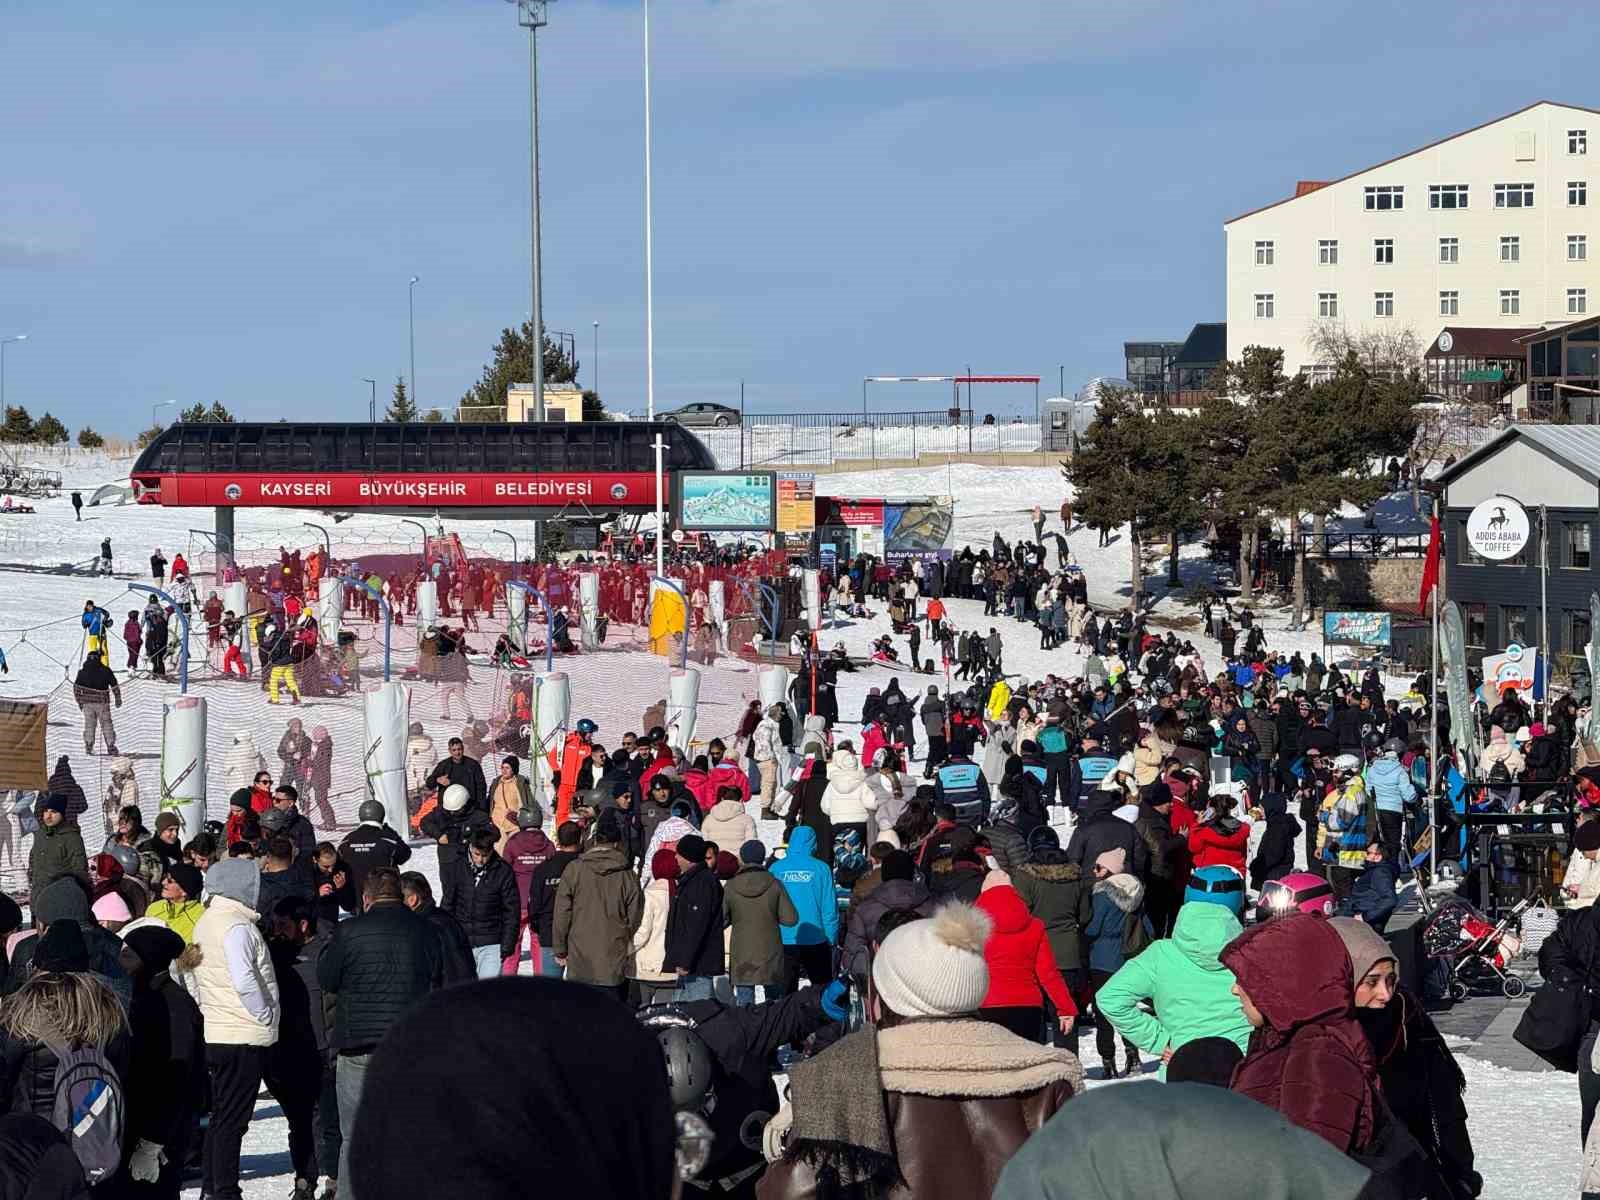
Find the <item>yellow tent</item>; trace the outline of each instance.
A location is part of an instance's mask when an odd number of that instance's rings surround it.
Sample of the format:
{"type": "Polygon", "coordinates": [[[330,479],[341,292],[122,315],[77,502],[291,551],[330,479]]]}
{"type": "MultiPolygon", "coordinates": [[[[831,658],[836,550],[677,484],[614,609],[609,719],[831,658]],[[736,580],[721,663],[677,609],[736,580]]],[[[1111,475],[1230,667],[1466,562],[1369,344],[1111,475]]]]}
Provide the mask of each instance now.
{"type": "Polygon", "coordinates": [[[650,641],[652,653],[669,657],[681,653],[681,640],[686,636],[688,615],[684,599],[676,592],[666,587],[658,587],[651,601],[650,618],[650,641]]]}

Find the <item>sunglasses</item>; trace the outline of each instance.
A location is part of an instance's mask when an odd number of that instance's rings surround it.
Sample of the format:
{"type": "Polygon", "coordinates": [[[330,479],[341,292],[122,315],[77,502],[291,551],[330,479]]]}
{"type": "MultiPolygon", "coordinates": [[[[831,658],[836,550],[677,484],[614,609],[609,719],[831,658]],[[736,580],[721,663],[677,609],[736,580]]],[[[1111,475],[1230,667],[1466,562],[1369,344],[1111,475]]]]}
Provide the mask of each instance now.
{"type": "Polygon", "coordinates": [[[253,781],[258,784],[268,784],[271,782],[270,777],[266,776],[259,776],[253,781]]]}

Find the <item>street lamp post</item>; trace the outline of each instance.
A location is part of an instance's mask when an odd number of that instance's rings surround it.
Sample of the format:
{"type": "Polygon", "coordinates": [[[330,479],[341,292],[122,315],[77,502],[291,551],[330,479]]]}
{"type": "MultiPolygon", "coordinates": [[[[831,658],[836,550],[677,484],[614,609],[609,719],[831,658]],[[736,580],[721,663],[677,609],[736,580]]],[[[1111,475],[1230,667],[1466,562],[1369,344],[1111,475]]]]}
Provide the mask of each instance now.
{"type": "Polygon", "coordinates": [[[409,398],[414,407],[417,403],[417,397],[415,385],[415,348],[414,325],[414,289],[420,278],[414,275],[409,279],[408,292],[409,335],[410,371],[408,382],[409,398]]]}
{"type": "MultiPolygon", "coordinates": [[[[653,356],[653,224],[651,159],[652,153],[651,75],[650,70],[650,0],[643,0],[644,26],[644,49],[645,151],[644,155],[646,228],[645,233],[646,317],[647,420],[653,421],[655,416],[653,356]]],[[[664,573],[660,570],[660,530],[658,525],[658,574],[664,573]]]]}
{"type": "Polygon", "coordinates": [[[370,387],[369,410],[369,423],[375,423],[376,419],[375,414],[375,399],[376,379],[364,378],[361,381],[369,383],[370,387]]]}
{"type": "Polygon", "coordinates": [[[599,385],[598,366],[599,362],[598,351],[598,341],[600,322],[596,320],[592,322],[593,328],[593,369],[592,374],[593,388],[598,398],[599,392],[599,385]]]}
{"type": "Polygon", "coordinates": [[[545,420],[544,391],[542,302],[541,289],[541,259],[537,40],[537,30],[547,24],[548,0],[507,0],[517,4],[519,25],[529,30],[530,72],[531,243],[531,348],[534,401],[534,421],[545,420]]]}
{"type": "MultiPolygon", "coordinates": [[[[4,351],[4,347],[9,343],[26,341],[28,334],[22,333],[12,337],[0,339],[0,410],[3,410],[5,398],[4,351]]],[[[0,412],[0,417],[3,417],[3,412],[0,412]]]]}

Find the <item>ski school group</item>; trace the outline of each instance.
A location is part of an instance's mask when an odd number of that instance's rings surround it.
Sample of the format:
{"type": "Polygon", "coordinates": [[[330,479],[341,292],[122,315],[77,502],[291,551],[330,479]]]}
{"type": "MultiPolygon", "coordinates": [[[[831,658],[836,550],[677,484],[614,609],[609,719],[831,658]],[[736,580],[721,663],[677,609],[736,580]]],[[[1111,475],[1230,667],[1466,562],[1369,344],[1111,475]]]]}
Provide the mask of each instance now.
{"type": "MultiPolygon", "coordinates": [[[[1222,661],[1133,612],[1092,614],[1075,571],[1046,569],[1042,542],[1003,546],[962,556],[947,577],[890,577],[864,559],[830,582],[852,612],[872,593],[890,601],[894,632],[873,656],[890,667],[895,636],[942,645],[956,682],[871,687],[857,722],[840,716],[837,677],[875,665],[803,647],[786,699],[751,707],[703,748],[674,746],[655,704],[631,732],[578,720],[536,793],[516,756],[454,737],[437,763],[416,726],[408,823],[369,800],[342,843],[322,842],[300,804],[310,776],[276,780],[263,767],[230,797],[229,819],[183,845],[175,817],[121,805],[110,841],[91,857],[62,796],[39,798],[26,906],[0,901],[0,1196],[200,1196],[236,1200],[262,1088],[282,1110],[295,1198],[522,1195],[533,1181],[610,1197],[1209,1197],[1470,1198],[1483,1190],[1467,1125],[1463,1074],[1385,935],[1424,835],[1464,854],[1458,821],[1467,807],[1547,805],[1565,779],[1599,800],[1574,698],[1548,704],[1539,722],[1514,692],[1474,716],[1487,732],[1490,785],[1475,789],[1450,767],[1430,789],[1429,734],[1450,724],[1426,677],[1392,700],[1374,671],[1353,679],[1315,656],[1276,653],[1250,610],[1225,611],[1222,661]],[[1025,627],[1072,667],[1031,680],[1003,670],[1004,649],[1025,627]],[[998,625],[957,635],[946,583],[998,625]],[[438,856],[437,884],[408,865],[419,844],[438,856]]],[[[1587,997],[1600,983],[1600,824],[1579,813],[1564,917],[1539,957],[1552,994],[1578,995],[1581,1013],[1542,1007],[1532,1038],[1579,1073],[1586,1136],[1600,1090],[1587,997]]],[[[108,686],[80,681],[89,703],[107,706],[116,678],[108,686]]]]}

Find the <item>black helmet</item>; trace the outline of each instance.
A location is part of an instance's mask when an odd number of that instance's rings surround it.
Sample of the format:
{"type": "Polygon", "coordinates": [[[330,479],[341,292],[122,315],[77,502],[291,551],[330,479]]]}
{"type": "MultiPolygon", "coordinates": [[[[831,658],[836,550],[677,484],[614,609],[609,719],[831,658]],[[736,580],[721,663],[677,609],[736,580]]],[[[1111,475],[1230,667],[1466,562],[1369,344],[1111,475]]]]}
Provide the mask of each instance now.
{"type": "Polygon", "coordinates": [[[1370,730],[1363,739],[1366,750],[1375,751],[1382,747],[1384,740],[1381,732],[1374,730],[1370,730]]]}
{"type": "Polygon", "coordinates": [[[530,801],[527,805],[518,809],[515,815],[515,820],[519,830],[537,829],[542,827],[544,819],[541,807],[535,802],[530,801]]]}
{"type": "Polygon", "coordinates": [[[357,811],[358,821],[363,823],[370,822],[381,822],[385,819],[386,811],[382,803],[374,799],[368,799],[360,804],[357,811]]]}
{"type": "Polygon", "coordinates": [[[662,1050],[668,1076],[671,1101],[674,1111],[700,1111],[713,1091],[716,1074],[716,1061],[705,1041],[697,1031],[693,1020],[675,1004],[646,1009],[640,1017],[643,1024],[655,1033],[662,1050]]]}
{"type": "Polygon", "coordinates": [[[1398,737],[1390,737],[1383,745],[1384,751],[1393,753],[1398,756],[1406,751],[1407,747],[1405,741],[1398,737]]]}
{"type": "Polygon", "coordinates": [[[220,841],[225,832],[225,826],[222,821],[214,820],[207,820],[202,827],[203,832],[209,835],[215,840],[220,841]]]}
{"type": "Polygon", "coordinates": [[[281,832],[290,823],[290,811],[273,806],[259,814],[259,822],[262,830],[275,833],[281,832]]]}

